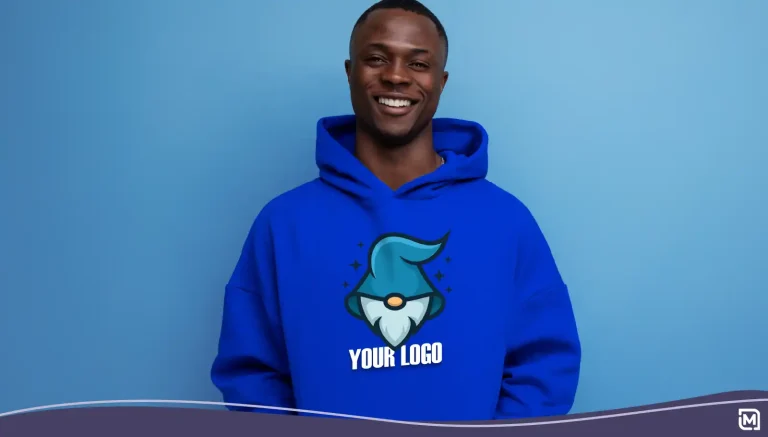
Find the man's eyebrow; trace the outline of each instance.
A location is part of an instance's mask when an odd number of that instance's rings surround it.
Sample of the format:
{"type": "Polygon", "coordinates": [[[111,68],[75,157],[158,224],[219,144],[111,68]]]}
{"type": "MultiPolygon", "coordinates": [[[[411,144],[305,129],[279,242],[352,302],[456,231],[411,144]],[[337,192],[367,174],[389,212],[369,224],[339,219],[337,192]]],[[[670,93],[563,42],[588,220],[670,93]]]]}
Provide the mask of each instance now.
{"type": "MultiPolygon", "coordinates": [[[[366,45],[366,49],[375,49],[387,52],[390,51],[390,47],[385,44],[381,43],[371,43],[366,45]]],[[[409,49],[410,54],[431,54],[431,51],[429,49],[417,47],[409,49]]]]}

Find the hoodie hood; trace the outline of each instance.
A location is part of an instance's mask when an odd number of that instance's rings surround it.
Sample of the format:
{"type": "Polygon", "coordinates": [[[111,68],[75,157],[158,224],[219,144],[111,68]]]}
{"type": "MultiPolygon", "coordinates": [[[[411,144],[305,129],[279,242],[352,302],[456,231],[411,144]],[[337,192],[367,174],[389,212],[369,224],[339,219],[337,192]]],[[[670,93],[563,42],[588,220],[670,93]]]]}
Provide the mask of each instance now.
{"type": "Polygon", "coordinates": [[[445,163],[433,172],[422,176],[406,184],[394,191],[381,181],[354,156],[356,121],[354,114],[321,118],[317,125],[316,150],[316,163],[320,171],[320,178],[332,186],[356,198],[367,199],[384,196],[415,200],[433,198],[439,195],[447,188],[460,183],[485,178],[488,166],[488,136],[484,128],[476,122],[450,118],[433,118],[433,141],[436,152],[445,159],[445,163]]]}

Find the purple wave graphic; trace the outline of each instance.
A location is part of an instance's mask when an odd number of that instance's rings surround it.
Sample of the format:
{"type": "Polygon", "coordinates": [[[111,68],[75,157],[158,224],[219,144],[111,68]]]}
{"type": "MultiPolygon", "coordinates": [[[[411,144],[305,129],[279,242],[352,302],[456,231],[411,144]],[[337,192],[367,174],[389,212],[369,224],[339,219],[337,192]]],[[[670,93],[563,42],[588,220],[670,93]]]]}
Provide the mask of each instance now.
{"type": "Polygon", "coordinates": [[[336,437],[353,436],[377,437],[410,436],[574,436],[693,436],[768,435],[760,422],[760,409],[768,411],[768,391],[735,391],[682,400],[607,411],[527,420],[482,422],[434,423],[407,422],[316,412],[310,413],[336,417],[308,417],[236,412],[198,408],[182,408],[181,405],[194,406],[223,405],[215,402],[140,400],[103,401],[53,405],[0,413],[0,437],[20,437],[62,435],[83,437],[110,436],[231,436],[314,435],[331,434],[336,437]]]}

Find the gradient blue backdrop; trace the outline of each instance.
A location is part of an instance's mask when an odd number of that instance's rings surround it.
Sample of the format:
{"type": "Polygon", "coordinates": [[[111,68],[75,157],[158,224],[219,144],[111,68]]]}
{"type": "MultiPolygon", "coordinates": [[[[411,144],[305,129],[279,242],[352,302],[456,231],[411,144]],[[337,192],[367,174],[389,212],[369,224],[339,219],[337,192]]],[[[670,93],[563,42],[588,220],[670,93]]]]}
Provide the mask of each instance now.
{"type": "MultiPolygon", "coordinates": [[[[0,411],[60,402],[139,398],[220,400],[207,375],[216,350],[223,290],[252,219],[268,199],[315,176],[314,133],[318,117],[351,112],[343,67],[351,25],[370,3],[366,0],[302,1],[193,0],[90,1],[1,0],[0,13],[0,411]]],[[[490,132],[490,179],[520,197],[537,215],[570,287],[584,348],[583,371],[574,412],[638,405],[736,389],[768,389],[768,301],[766,281],[768,158],[768,2],[763,0],[493,1],[427,0],[445,24],[450,38],[449,80],[438,115],[480,120],[490,132]]]]}

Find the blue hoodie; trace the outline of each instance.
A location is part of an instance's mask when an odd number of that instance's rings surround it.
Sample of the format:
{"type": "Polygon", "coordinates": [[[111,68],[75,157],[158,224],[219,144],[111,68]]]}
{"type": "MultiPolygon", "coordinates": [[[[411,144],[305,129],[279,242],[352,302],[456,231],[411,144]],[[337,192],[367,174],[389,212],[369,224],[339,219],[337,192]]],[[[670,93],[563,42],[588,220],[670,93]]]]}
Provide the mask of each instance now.
{"type": "MultiPolygon", "coordinates": [[[[445,421],[505,419],[566,414],[571,409],[578,382],[581,349],[570,299],[545,238],[529,210],[518,199],[486,180],[488,136],[478,123],[454,119],[433,120],[434,148],[446,161],[440,168],[393,191],[354,157],[354,115],[322,118],[317,125],[316,156],[320,177],[274,198],[258,214],[249,232],[234,272],[226,286],[220,343],[210,376],[226,402],[402,420],[445,421]]],[[[296,412],[233,407],[229,409],[291,414],[296,412]]]]}

